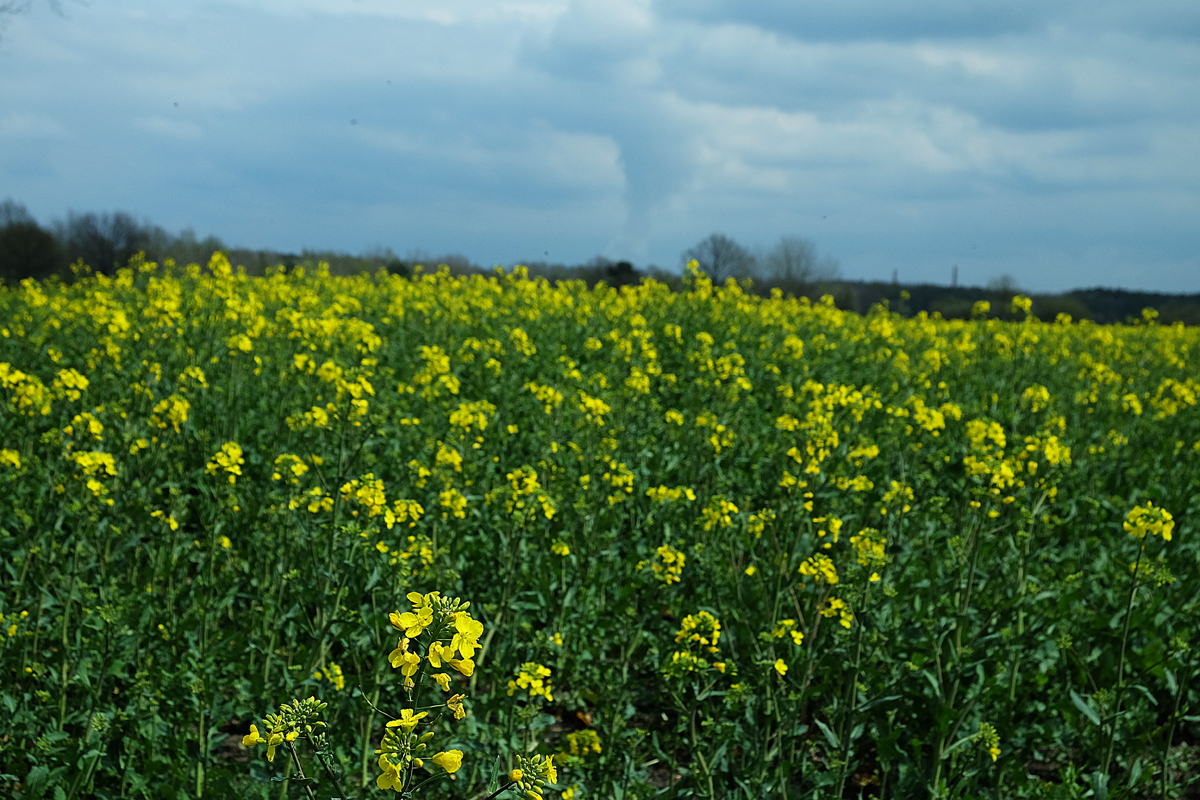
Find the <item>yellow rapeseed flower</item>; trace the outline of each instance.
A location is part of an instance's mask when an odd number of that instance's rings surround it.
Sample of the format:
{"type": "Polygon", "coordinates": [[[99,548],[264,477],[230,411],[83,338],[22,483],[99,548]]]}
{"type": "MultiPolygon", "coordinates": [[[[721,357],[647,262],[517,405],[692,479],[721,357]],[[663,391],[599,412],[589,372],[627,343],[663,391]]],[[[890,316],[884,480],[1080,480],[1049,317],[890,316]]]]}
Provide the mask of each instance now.
{"type": "Polygon", "coordinates": [[[462,766],[463,751],[456,749],[437,753],[430,759],[433,763],[441,767],[448,773],[454,773],[462,766]]]}
{"type": "Polygon", "coordinates": [[[386,728],[399,728],[407,733],[412,731],[421,720],[429,714],[426,712],[418,712],[414,713],[413,709],[402,709],[400,718],[392,720],[386,723],[386,728]]]}
{"type": "Polygon", "coordinates": [[[1171,541],[1174,523],[1172,515],[1164,509],[1154,506],[1152,501],[1148,501],[1145,506],[1135,506],[1128,514],[1123,524],[1124,530],[1137,538],[1144,539],[1147,534],[1154,535],[1161,535],[1164,541],[1171,541]]]}

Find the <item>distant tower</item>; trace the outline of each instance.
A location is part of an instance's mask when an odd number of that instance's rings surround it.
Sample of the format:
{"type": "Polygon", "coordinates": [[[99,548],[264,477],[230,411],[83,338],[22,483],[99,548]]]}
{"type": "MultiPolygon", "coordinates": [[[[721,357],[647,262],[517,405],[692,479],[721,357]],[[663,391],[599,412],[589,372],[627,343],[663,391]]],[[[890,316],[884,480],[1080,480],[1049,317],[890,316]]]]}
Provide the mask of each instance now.
{"type": "Polygon", "coordinates": [[[894,268],[893,270],[892,281],[893,285],[898,284],[898,269],[894,268]]]}
{"type": "Polygon", "coordinates": [[[952,268],[952,274],[951,287],[958,287],[958,265],[954,264],[952,268]]]}

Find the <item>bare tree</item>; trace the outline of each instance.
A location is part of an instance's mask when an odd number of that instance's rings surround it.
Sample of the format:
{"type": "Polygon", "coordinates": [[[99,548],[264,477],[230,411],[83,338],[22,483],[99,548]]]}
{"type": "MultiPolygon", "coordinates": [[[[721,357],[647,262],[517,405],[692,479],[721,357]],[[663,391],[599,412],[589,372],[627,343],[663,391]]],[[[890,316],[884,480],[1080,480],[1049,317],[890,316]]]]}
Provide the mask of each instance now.
{"type": "Polygon", "coordinates": [[[730,277],[740,278],[752,275],[756,269],[756,260],[749,251],[730,238],[720,233],[713,233],[683,254],[682,259],[685,264],[692,260],[697,261],[700,269],[715,283],[719,283],[730,277]]]}
{"type": "Polygon", "coordinates": [[[152,231],[149,248],[156,251],[158,257],[172,257],[177,264],[188,264],[193,263],[206,264],[214,252],[228,249],[225,243],[217,237],[210,235],[201,240],[197,236],[194,230],[190,227],[182,230],[177,237],[169,237],[164,246],[159,246],[156,233],[152,231]]]}
{"type": "Polygon", "coordinates": [[[1014,277],[1008,273],[1004,273],[989,280],[987,284],[987,289],[991,291],[1008,294],[1014,294],[1022,290],[1014,277]]]}
{"type": "Polygon", "coordinates": [[[783,236],[765,257],[766,277],[779,283],[806,286],[815,282],[835,280],[840,275],[840,268],[837,261],[830,257],[819,258],[814,244],[811,240],[794,236],[783,236]]]}
{"type": "Polygon", "coordinates": [[[0,227],[5,227],[11,224],[18,223],[34,223],[35,221],[24,205],[10,198],[0,204],[0,227]]]}
{"type": "Polygon", "coordinates": [[[111,214],[77,214],[70,211],[66,224],[61,226],[60,237],[64,242],[69,260],[81,259],[98,272],[109,274],[116,268],[124,267],[136,252],[145,250],[150,240],[148,229],[140,224],[128,213],[118,212],[111,214]]]}
{"type": "Polygon", "coordinates": [[[48,277],[55,271],[59,263],[58,243],[50,232],[40,227],[24,205],[9,199],[0,204],[0,279],[11,283],[30,277],[41,279],[48,277]]]}

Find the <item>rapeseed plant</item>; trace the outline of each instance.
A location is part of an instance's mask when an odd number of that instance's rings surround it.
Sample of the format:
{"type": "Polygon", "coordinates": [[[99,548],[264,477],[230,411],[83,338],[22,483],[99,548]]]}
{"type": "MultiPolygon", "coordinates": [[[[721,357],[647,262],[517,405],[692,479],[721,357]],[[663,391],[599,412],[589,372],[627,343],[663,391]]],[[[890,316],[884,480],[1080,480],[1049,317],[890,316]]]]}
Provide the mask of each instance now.
{"type": "MultiPolygon", "coordinates": [[[[78,268],[73,282],[0,286],[0,666],[11,747],[0,752],[0,772],[44,795],[201,795],[253,779],[226,760],[222,728],[247,709],[246,689],[294,699],[317,694],[334,737],[354,733],[357,743],[336,750],[335,771],[364,756],[352,781],[369,786],[383,772],[391,790],[416,787],[453,766],[438,795],[477,796],[489,771],[476,754],[494,748],[507,766],[546,745],[553,753],[570,750],[568,733],[579,713],[604,736],[604,754],[572,763],[575,796],[696,792],[735,797],[745,784],[772,795],[873,791],[880,796],[1036,794],[1021,767],[1063,742],[1063,754],[1099,752],[1113,735],[1121,744],[1119,764],[1161,763],[1169,740],[1145,757],[1188,712],[1190,670],[1171,642],[1187,636],[1195,581],[1186,509],[1200,450],[1196,330],[1144,315],[1142,325],[1040,322],[1025,299],[981,307],[974,320],[899,315],[880,305],[864,316],[840,310],[831,298],[758,297],[736,282],[719,286],[692,268],[676,291],[657,280],[616,288],[532,279],[524,272],[335,276],[319,264],[249,276],[218,253],[208,265],[151,265],[143,259],[110,276],[78,268]],[[387,622],[392,600],[419,584],[462,587],[489,620],[470,658],[452,625],[437,639],[423,599],[401,631],[387,622]],[[1101,710],[1098,751],[1072,727],[1075,691],[1101,710]],[[721,619],[719,645],[672,640],[684,620],[721,619]],[[961,732],[986,719],[1005,732],[999,758],[961,732]],[[539,664],[545,695],[504,694],[524,664],[539,664]],[[1125,529],[1146,553],[1124,559],[1110,508],[1130,511],[1125,529]],[[1119,654],[1111,620],[1121,620],[1123,580],[1133,585],[1119,654]],[[184,732],[170,741],[149,737],[148,719],[184,732]],[[1049,639],[1077,643],[1044,658],[1049,639]],[[664,588],[638,592],[635,574],[664,588]],[[993,306],[1021,322],[989,318],[993,306]]],[[[272,766],[307,752],[306,738],[276,744],[272,766]]],[[[1128,789],[1145,793],[1150,769],[1128,789]]]]}

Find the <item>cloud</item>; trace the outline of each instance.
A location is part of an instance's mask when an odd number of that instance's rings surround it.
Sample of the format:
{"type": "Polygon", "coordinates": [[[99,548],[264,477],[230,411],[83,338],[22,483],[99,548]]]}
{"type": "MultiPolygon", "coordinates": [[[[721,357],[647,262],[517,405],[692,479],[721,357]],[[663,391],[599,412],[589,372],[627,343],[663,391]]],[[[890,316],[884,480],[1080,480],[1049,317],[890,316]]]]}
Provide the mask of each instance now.
{"type": "Polygon", "coordinates": [[[0,139],[25,139],[47,141],[69,141],[74,137],[69,128],[54,118],[43,114],[23,112],[12,112],[0,117],[0,139]]]}
{"type": "Polygon", "coordinates": [[[1129,264],[1145,264],[1145,278],[1200,291],[1200,269],[1187,270],[1199,254],[1200,5],[1164,0],[1130,6],[1122,0],[926,0],[900,5],[882,0],[762,0],[529,0],[483,4],[473,0],[240,0],[164,6],[144,0],[104,0],[61,17],[30,13],[2,41],[0,165],[13,194],[41,214],[62,214],[66,208],[125,208],[169,226],[191,225],[246,245],[422,248],[463,252],[485,264],[542,256],[580,262],[598,253],[673,267],[684,249],[716,229],[754,246],[786,234],[809,235],[853,277],[945,280],[953,262],[964,275],[1009,272],[1030,288],[1060,288],[1102,278],[1137,283],[1129,264]]]}
{"type": "Polygon", "coordinates": [[[204,132],[200,126],[192,122],[169,119],[161,116],[135,118],[131,123],[134,128],[159,136],[185,141],[195,141],[203,138],[204,132]]]}

